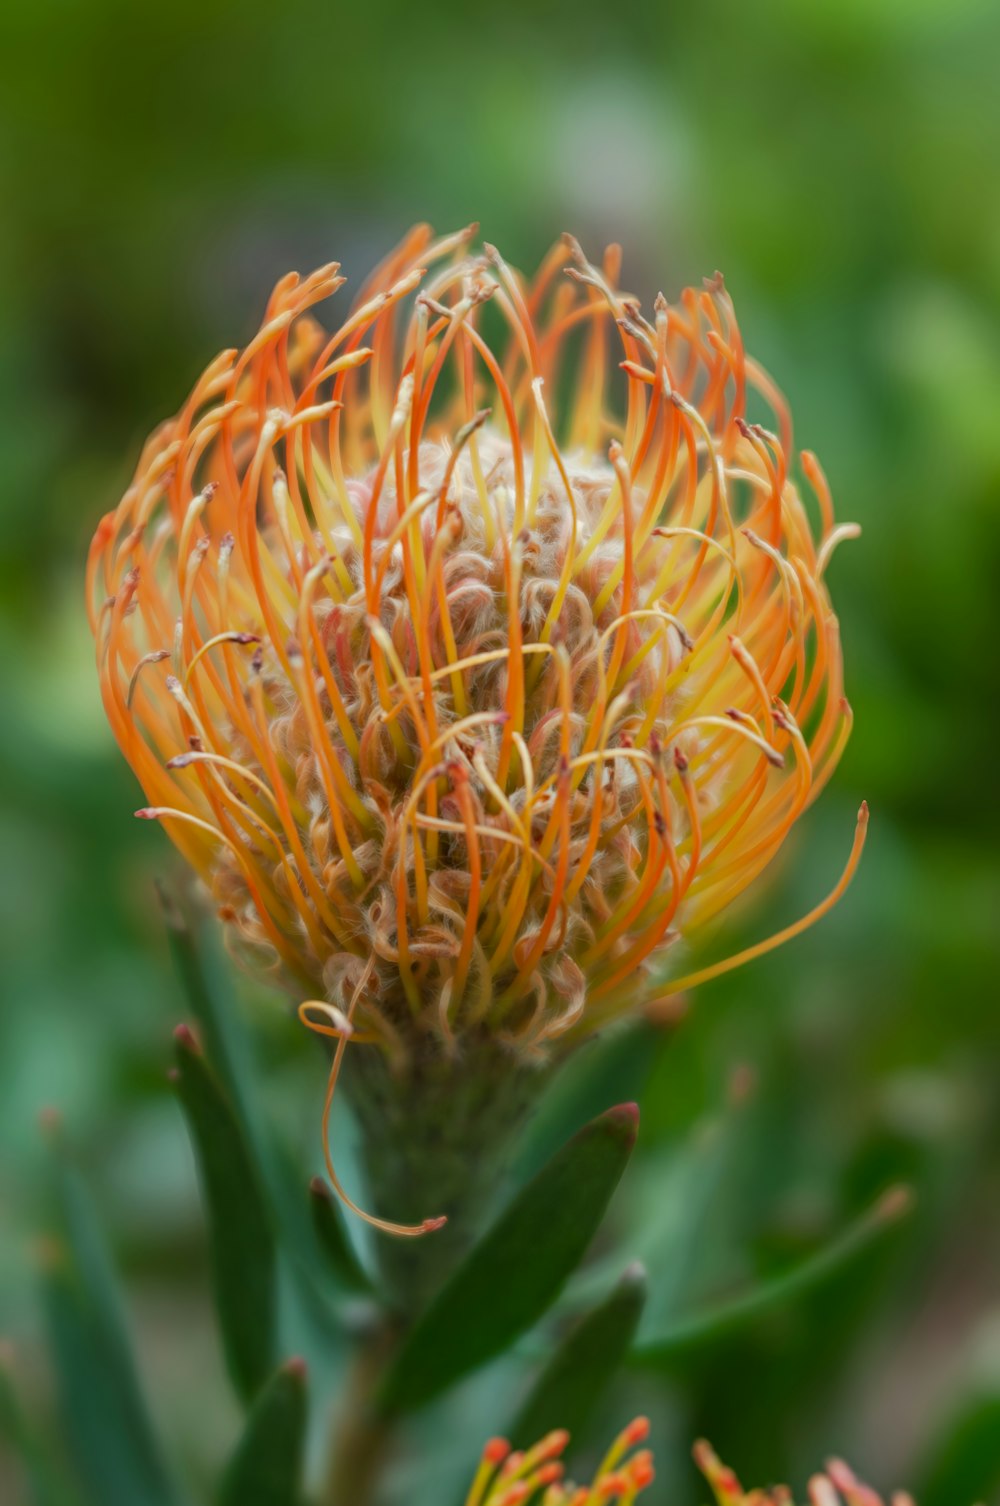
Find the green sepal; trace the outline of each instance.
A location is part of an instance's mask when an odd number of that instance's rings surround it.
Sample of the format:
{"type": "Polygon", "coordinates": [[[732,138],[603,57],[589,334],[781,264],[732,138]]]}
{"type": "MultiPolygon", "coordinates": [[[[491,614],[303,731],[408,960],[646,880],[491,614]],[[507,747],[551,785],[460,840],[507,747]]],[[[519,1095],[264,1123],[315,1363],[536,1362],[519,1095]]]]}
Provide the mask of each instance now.
{"type": "Polygon", "coordinates": [[[258,1396],[248,1416],[242,1436],[226,1468],[217,1496],[218,1506],[295,1506],[300,1499],[308,1405],[307,1373],[305,1363],[293,1358],[278,1369],[258,1396]]]}
{"type": "Polygon", "coordinates": [[[313,1228],[327,1264],[337,1284],[347,1290],[360,1294],[370,1295],[373,1290],[371,1281],[362,1267],[350,1243],[340,1211],[327,1184],[322,1177],[316,1176],[309,1182],[309,1201],[313,1228]]]}
{"type": "Polygon", "coordinates": [[[627,1268],[609,1295],[572,1326],[538,1377],[506,1435],[516,1447],[527,1447],[556,1428],[565,1428],[575,1437],[580,1435],[632,1345],[647,1293],[646,1271],[638,1261],[627,1268]]]}
{"type": "Polygon", "coordinates": [[[175,1034],[177,1067],[175,1078],[196,1154],[209,1228],[212,1275],[216,1307],[227,1364],[235,1388],[245,1403],[252,1399],[269,1375],[274,1365],[276,1295],[276,1253],[274,1237],[250,1151],[230,1101],[190,1031],[182,1025],[175,1034]]]}
{"type": "Polygon", "coordinates": [[[470,1371],[507,1349],[516,1338],[542,1317],[584,1255],[598,1227],[635,1144],[639,1115],[634,1103],[608,1110],[581,1130],[526,1185],[436,1295],[405,1340],[383,1383],[378,1402],[384,1412],[408,1411],[432,1399],[470,1371]]]}
{"type": "Polygon", "coordinates": [[[818,1289],[877,1244],[913,1206],[909,1189],[900,1186],[889,1189],[876,1204],[828,1244],[787,1271],[744,1294],[651,1335],[643,1337],[632,1351],[631,1362],[648,1367],[663,1365],[692,1350],[724,1339],[818,1289]]]}

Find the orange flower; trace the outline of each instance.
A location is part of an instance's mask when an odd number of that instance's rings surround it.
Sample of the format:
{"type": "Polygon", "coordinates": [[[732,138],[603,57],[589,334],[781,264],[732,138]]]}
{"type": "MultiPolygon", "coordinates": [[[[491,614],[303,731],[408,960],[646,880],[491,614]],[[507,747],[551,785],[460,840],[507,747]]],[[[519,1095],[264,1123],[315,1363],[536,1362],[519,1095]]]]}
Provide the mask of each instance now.
{"type": "Polygon", "coordinates": [[[649,1450],[633,1451],[649,1435],[648,1419],[639,1417],[617,1436],[590,1486],[577,1487],[565,1480],[562,1457],[570,1436],[565,1430],[557,1430],[525,1452],[512,1452],[506,1440],[496,1437],[487,1443],[465,1506],[527,1506],[538,1501],[543,1506],[597,1506],[608,1501],[630,1506],[655,1477],[649,1450]]]}
{"type": "MultiPolygon", "coordinates": [[[[495,1438],[487,1442],[465,1506],[599,1506],[607,1501],[629,1506],[656,1478],[650,1451],[634,1449],[649,1436],[649,1420],[640,1416],[617,1436],[590,1486],[575,1486],[565,1480],[562,1455],[570,1439],[567,1432],[558,1429],[524,1453],[512,1453],[505,1439],[495,1438]]],[[[710,1485],[717,1506],[793,1506],[793,1495],[785,1485],[745,1491],[733,1471],[721,1463],[709,1444],[702,1440],[693,1449],[695,1461],[710,1485]]],[[[881,1496],[859,1480],[842,1460],[830,1460],[826,1472],[812,1477],[808,1489],[810,1506],[884,1506],[881,1496]]],[[[912,1498],[904,1493],[894,1493],[889,1506],[913,1506],[912,1498]]]]}
{"type": "Polygon", "coordinates": [[[685,978],[666,969],[665,952],[709,923],[762,872],[832,774],[849,732],[838,631],[823,578],[833,548],[855,529],[835,524],[824,473],[808,452],[800,463],[816,499],[808,508],[789,476],[791,418],[773,383],[746,354],[722,278],[655,305],[650,320],[618,285],[620,250],[612,246],[597,269],[567,237],[527,283],[491,248],[471,250],[475,227],[436,241],[420,226],[375,271],[343,325],[327,335],[310,311],[344,283],[336,265],[278,283],[257,336],[211,362],[178,415],[150,437],[126,496],[97,528],[87,584],[106,714],[157,818],[210,888],[231,931],[264,950],[309,1001],[303,1016],[317,1029],[378,1042],[396,1056],[480,1033],[532,1054],[729,967],[800,931],[843,891],[861,850],[866,811],[842,883],[811,916],[747,953],[685,978]],[[748,406],[771,409],[777,434],[748,420],[748,406]]]}
{"type": "MultiPolygon", "coordinates": [[[[695,1461],[710,1484],[718,1506],[793,1506],[793,1495],[786,1486],[778,1486],[745,1492],[732,1470],[722,1464],[708,1443],[701,1439],[694,1447],[695,1461]]],[[[815,1475],[809,1480],[808,1493],[811,1506],[883,1506],[882,1497],[870,1487],[860,1482],[843,1460],[830,1460],[825,1473],[815,1475]]],[[[890,1499],[890,1506],[913,1506],[912,1498],[904,1492],[895,1492],[890,1499]]]]}

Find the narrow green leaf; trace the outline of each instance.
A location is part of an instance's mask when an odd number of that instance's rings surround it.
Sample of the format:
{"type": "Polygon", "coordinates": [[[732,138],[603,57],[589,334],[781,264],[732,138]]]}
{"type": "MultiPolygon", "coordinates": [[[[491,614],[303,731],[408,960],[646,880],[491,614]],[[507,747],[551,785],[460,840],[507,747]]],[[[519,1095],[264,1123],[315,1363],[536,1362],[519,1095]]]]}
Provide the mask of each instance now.
{"type": "Polygon", "coordinates": [[[51,1449],[39,1436],[26,1417],[14,1382],[14,1358],[7,1345],[0,1343],[0,1434],[20,1460],[28,1490],[28,1497],[34,1506],[70,1506],[77,1499],[55,1467],[51,1449]]]}
{"type": "Polygon", "coordinates": [[[642,1340],[632,1351],[631,1362],[644,1366],[656,1366],[692,1349],[722,1339],[822,1286],[867,1251],[887,1233],[913,1205],[909,1189],[895,1186],[885,1193],[870,1210],[825,1247],[787,1272],[741,1296],[642,1340]]]}
{"type": "Polygon", "coordinates": [[[97,1477],[120,1478],[138,1492],[141,1487],[152,1506],[177,1499],[148,1410],[136,1364],[122,1294],[87,1190],[63,1141],[58,1121],[50,1116],[45,1125],[52,1148],[55,1192],[65,1245],[61,1259],[44,1278],[54,1347],[78,1356],[80,1368],[62,1376],[64,1410],[78,1449],[93,1460],[97,1477]],[[87,1391],[85,1404],[93,1403],[92,1390],[100,1396],[102,1425],[85,1441],[77,1424],[81,1390],[87,1391]],[[86,1376],[89,1366],[99,1372],[99,1380],[93,1386],[86,1376]]]}
{"type": "MultiPolygon", "coordinates": [[[[249,1154],[257,1169],[258,1183],[272,1212],[272,1223],[284,1250],[291,1257],[293,1277],[305,1288],[303,1298],[315,1308],[318,1303],[326,1305],[329,1265],[318,1245],[315,1229],[300,1190],[304,1174],[263,1108],[251,1038],[247,1029],[214,933],[191,909],[161,888],[160,894],[172,957],[187,1000],[193,1012],[211,1069],[219,1078],[227,1094],[249,1154]]],[[[354,1269],[371,1289],[357,1260],[354,1269]]],[[[322,1320],[331,1323],[331,1315],[328,1310],[322,1320]]]]}
{"type": "Polygon", "coordinates": [[[300,1496],[307,1417],[307,1375],[305,1363],[293,1358],[278,1369],[258,1396],[248,1417],[242,1437],[226,1469],[218,1495],[219,1506],[296,1506],[300,1496]]]}
{"type": "Polygon", "coordinates": [[[43,1255],[42,1294],[65,1428],[77,1463],[80,1482],[94,1506],[133,1506],[140,1501],[149,1506],[172,1506],[176,1499],[154,1443],[136,1387],[132,1365],[122,1374],[120,1344],[109,1337],[103,1314],[91,1302],[72,1267],[68,1250],[51,1245],[43,1255]]]}
{"type": "Polygon", "coordinates": [[[646,1297],[647,1285],[645,1269],[638,1262],[628,1267],[611,1293],[571,1328],[537,1379],[507,1434],[516,1447],[525,1447],[556,1428],[566,1428],[575,1438],[581,1434],[632,1343],[646,1297]]]}
{"type": "MultiPolygon", "coordinates": [[[[51,1132],[54,1160],[54,1179],[62,1225],[81,1289],[100,1329],[103,1347],[112,1360],[125,1389],[135,1397],[137,1417],[145,1417],[145,1409],[140,1400],[140,1386],[133,1355],[128,1321],[119,1280],[111,1262],[87,1188],[75,1167],[56,1127],[51,1132]]],[[[148,1419],[143,1426],[152,1439],[148,1419]]]]}
{"type": "Polygon", "coordinates": [[[182,1026],[176,1031],[176,1082],[195,1148],[209,1227],[214,1295],[229,1372],[239,1395],[248,1402],[264,1382],[273,1367],[276,1284],[276,1253],[273,1235],[255,1169],[233,1108],[190,1031],[182,1026]]]}
{"type": "Polygon", "coordinates": [[[221,964],[218,944],[213,945],[205,924],[172,893],[157,885],[165,921],[169,948],[179,980],[201,1035],[210,1063],[222,1082],[247,1132],[251,1132],[249,1107],[254,1098],[253,1067],[250,1043],[244,1030],[240,1029],[240,1012],[227,971],[221,964]]]}
{"type": "Polygon", "coordinates": [[[348,1290],[362,1294],[371,1294],[372,1286],[349,1241],[340,1211],[326,1182],[317,1175],[309,1183],[310,1211],[317,1240],[337,1283],[348,1290]]]}
{"type": "Polygon", "coordinates": [[[586,1126],[553,1157],[522,1190],[436,1296],[408,1336],[384,1382],[379,1402],[385,1411],[407,1411],[431,1399],[473,1369],[503,1351],[544,1314],[589,1247],[634,1146],[638,1124],[638,1108],[633,1103],[609,1110],[586,1126]]]}

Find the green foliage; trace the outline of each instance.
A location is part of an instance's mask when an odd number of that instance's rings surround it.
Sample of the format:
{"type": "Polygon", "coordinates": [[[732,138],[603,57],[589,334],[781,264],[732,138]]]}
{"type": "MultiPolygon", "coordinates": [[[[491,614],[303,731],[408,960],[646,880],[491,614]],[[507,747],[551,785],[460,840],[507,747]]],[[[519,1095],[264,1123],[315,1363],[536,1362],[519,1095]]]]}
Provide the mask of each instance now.
{"type": "MultiPolygon", "coordinates": [[[[901,1191],[890,1192],[828,1244],[736,1299],[692,1300],[713,1241],[712,1211],[753,1178],[745,1156],[755,1123],[750,1078],[739,1073],[726,1109],[677,1142],[668,1138],[626,1182],[609,1221],[609,1203],[636,1148],[638,1111],[632,1103],[607,1110],[585,1124],[516,1191],[408,1330],[400,1334],[394,1304],[373,1283],[357,1259],[330,1191],[320,1177],[307,1183],[313,1256],[302,1260],[306,1173],[282,1148],[261,1099],[251,1043],[224,1001],[205,938],[172,913],[175,952],[189,1004],[222,1067],[221,1073],[185,1026],[175,1032],[175,1081],[200,1172],[220,1336],[230,1373],[250,1410],[213,1493],[217,1506],[290,1506],[299,1499],[308,1418],[305,1363],[296,1359],[273,1371],[273,1354],[289,1351],[296,1304],[277,1301],[284,1273],[306,1304],[297,1310],[311,1367],[344,1402],[359,1384],[360,1435],[377,1452],[395,1419],[433,1402],[460,1407],[475,1371],[504,1355],[511,1438],[522,1445],[558,1426],[584,1434],[623,1366],[678,1376],[688,1355],[718,1354],[767,1315],[786,1314],[876,1247],[908,1205],[901,1191]],[[298,1202],[271,1194],[268,1176],[299,1190],[298,1202]],[[361,1380],[342,1368],[352,1349],[360,1354],[361,1380]],[[628,1256],[641,1248],[651,1275],[628,1256]],[[586,1258],[603,1224],[600,1254],[586,1258]],[[531,1347],[517,1347],[532,1329],[531,1347]]],[[[54,1124],[50,1174],[57,1195],[58,1233],[45,1244],[41,1278],[52,1355],[59,1379],[61,1421],[88,1506],[180,1505],[173,1478],[145,1405],[119,1290],[83,1184],[54,1124]]],[[[39,1506],[78,1506],[36,1430],[28,1425],[3,1374],[0,1420],[22,1458],[39,1506]]],[[[535,1146],[594,1103],[593,1061],[583,1074],[550,1084],[548,1123],[535,1146]]],[[[643,1054],[614,1045],[618,1082],[648,1070],[643,1054]]],[[[473,1451],[459,1449],[457,1459],[466,1473],[473,1451]]],[[[496,1401],[483,1433],[496,1429],[496,1401]]],[[[355,1463],[365,1471],[375,1454],[355,1463]]]]}
{"type": "MultiPolygon", "coordinates": [[[[189,903],[158,885],[172,959],[186,1000],[198,1025],[210,1067],[219,1079],[256,1186],[272,1226],[281,1226],[283,1243],[299,1283],[310,1296],[325,1289],[329,1272],[330,1250],[324,1250],[317,1218],[307,1215],[301,1192],[299,1166],[264,1104],[264,1090],[254,1052],[233,987],[232,968],[221,952],[218,937],[189,903]]],[[[339,1232],[343,1248],[340,1286],[350,1291],[362,1291],[368,1279],[351,1251],[341,1224],[339,1232]]],[[[331,1207],[328,1223],[340,1222],[339,1211],[331,1207]]],[[[322,1232],[329,1239],[336,1237],[328,1228],[322,1232]]]]}
{"type": "Polygon", "coordinates": [[[275,1345],[276,1253],[271,1226],[252,1161],[231,1104],[190,1031],[180,1026],[176,1034],[177,1086],[197,1154],[210,1230],[215,1303],[230,1374],[238,1393],[247,1401],[255,1395],[272,1368],[275,1345]]]}
{"type": "Polygon", "coordinates": [[[0,1435],[19,1459],[27,1485],[31,1506],[75,1506],[79,1498],[57,1469],[51,1455],[49,1441],[41,1436],[26,1415],[15,1382],[13,1356],[2,1355],[0,1359],[0,1435]]]}
{"type": "Polygon", "coordinates": [[[262,1118],[253,1111],[256,1087],[251,1046],[241,1025],[240,1012],[233,984],[231,968],[210,935],[205,920],[180,893],[174,893],[158,882],[156,887],[164,919],[169,950],[181,990],[197,1024],[208,1057],[226,1091],[246,1137],[261,1139],[262,1118]]]}
{"type": "Polygon", "coordinates": [[[86,1193],[60,1142],[54,1146],[55,1180],[58,1194],[60,1233],[41,1250],[41,1283],[51,1348],[57,1374],[61,1411],[83,1484],[94,1506],[132,1506],[139,1500],[151,1506],[175,1506],[178,1499],[149,1415],[136,1367],[121,1295],[86,1193]]]}
{"type": "Polygon", "coordinates": [[[639,1113],[633,1104],[611,1109],[580,1131],[523,1189],[450,1278],[415,1325],[381,1387],[379,1401],[385,1412],[406,1411],[424,1404],[473,1369],[502,1352],[543,1316],[588,1249],[634,1147],[639,1113]]]}
{"type": "Polygon", "coordinates": [[[300,1496],[307,1417],[307,1387],[305,1365],[299,1360],[290,1360],[277,1371],[258,1396],[248,1417],[243,1435],[225,1471],[218,1497],[218,1506],[296,1506],[300,1496]]]}
{"type": "Polygon", "coordinates": [[[994,1501],[1000,1486],[1000,1394],[994,1389],[970,1397],[951,1419],[934,1443],[916,1479],[921,1506],[950,1506],[953,1501],[994,1501]]]}
{"type": "Polygon", "coordinates": [[[344,1227],[343,1217],[330,1189],[321,1177],[314,1177],[309,1184],[310,1210],[317,1238],[327,1262],[333,1280],[340,1286],[356,1293],[372,1293],[372,1283],[355,1255],[344,1227]]]}
{"type": "Polygon", "coordinates": [[[645,1334],[632,1353],[633,1363],[646,1366],[663,1366],[683,1353],[710,1347],[777,1311],[784,1311],[798,1299],[823,1287],[878,1243],[911,1208],[908,1190],[899,1187],[889,1190],[875,1206],[824,1247],[782,1274],[765,1281],[749,1292],[692,1315],[672,1327],[645,1334]]]}
{"type": "Polygon", "coordinates": [[[507,1433],[515,1447],[524,1448],[556,1428],[565,1428],[573,1435],[582,1434],[616,1373],[631,1349],[647,1292],[646,1273],[639,1263],[629,1266],[609,1295],[571,1327],[538,1375],[507,1433]]]}
{"type": "MultiPolygon", "coordinates": [[[[891,1458],[882,1471],[941,1503],[974,1499],[964,1464],[987,1459],[993,1429],[955,1420],[953,1395],[922,1383],[922,1367],[964,1378],[982,1348],[991,1354],[1000,1220],[995,1036],[999,933],[997,699],[988,682],[997,629],[1000,337],[1000,115],[995,106],[1000,10],[981,0],[635,6],[627,18],[599,3],[485,9],[471,28],[451,0],[344,7],[302,0],[252,16],[234,5],[131,9],[114,0],[72,5],[9,0],[1,56],[0,397],[0,628],[7,735],[0,740],[3,972],[0,1018],[0,1140],[5,1146],[0,1329],[16,1336],[18,1393],[46,1462],[54,1460],[26,1247],[52,1170],[27,1129],[40,1106],[58,1100],[84,1155],[130,1296],[160,1295],[186,1331],[205,1332],[201,1209],[178,1114],[163,1092],[163,1039],[182,1011],[151,912],[152,875],[166,863],[167,842],[130,821],[132,782],[107,734],[82,617],[80,565],[94,521],[126,487],[142,436],[179,402],[203,359],[251,332],[274,276],[337,256],[355,287],[376,252],[418,216],[444,227],[477,218],[512,263],[530,265],[562,228],[624,245],[626,278],[645,301],[722,266],[748,343],[793,401],[797,442],[817,449],[842,514],[865,532],[830,563],[856,729],[843,765],[782,865],[775,890],[732,924],[749,941],[796,912],[796,894],[834,868],[860,796],[872,802],[872,838],[853,892],[821,928],[784,953],[703,991],[678,1033],[651,1025],[588,1049],[579,1099],[554,1083],[520,1167],[535,1166],[608,1103],[638,1098],[644,1131],[601,1237],[551,1315],[498,1369],[487,1412],[471,1379],[412,1425],[420,1454],[437,1456],[454,1438],[451,1483],[514,1404],[554,1329],[599,1305],[629,1259],[644,1261],[650,1288],[638,1339],[680,1332],[737,1293],[779,1289],[780,1306],[671,1355],[668,1384],[655,1368],[611,1384],[616,1421],[633,1384],[671,1442],[706,1428],[746,1478],[795,1477],[832,1448],[851,1458],[877,1434],[891,1458]],[[914,1183],[919,1205],[900,1240],[879,1235],[836,1276],[784,1303],[779,1284],[899,1179],[914,1183]],[[729,1070],[743,1060],[759,1068],[757,1105],[718,1112],[729,1070]],[[954,1271],[962,1272],[963,1325],[956,1333],[954,1271]]],[[[281,1248],[278,1354],[306,1352],[320,1413],[347,1381],[343,1363],[357,1319],[315,1239],[308,1196],[324,1067],[273,999],[251,989],[250,1030],[269,1072],[233,1075],[194,993],[184,1006],[247,1137],[281,1248]],[[330,1320],[288,1321],[290,1270],[335,1310],[330,1320]]],[[[149,1302],[130,1302],[160,1430],[197,1483],[212,1478],[233,1418],[225,1380],[197,1357],[179,1367],[149,1302]]],[[[686,1506],[703,1495],[659,1447],[662,1498],[686,1506]]],[[[336,1125],[342,1172],[352,1175],[350,1136],[336,1125]]],[[[244,1017],[223,999],[221,1019],[243,1036],[244,1017]]],[[[19,1496],[0,1460],[0,1498],[19,1496]]]]}

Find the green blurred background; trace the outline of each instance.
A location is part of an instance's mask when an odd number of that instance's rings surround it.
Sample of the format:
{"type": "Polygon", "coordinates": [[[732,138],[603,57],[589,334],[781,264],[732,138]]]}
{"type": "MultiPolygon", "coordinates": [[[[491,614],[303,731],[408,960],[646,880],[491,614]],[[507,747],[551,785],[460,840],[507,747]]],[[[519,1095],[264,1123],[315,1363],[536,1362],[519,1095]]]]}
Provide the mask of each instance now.
{"type": "MultiPolygon", "coordinates": [[[[615,1427],[632,1407],[652,1413],[662,1476],[650,1499],[684,1503],[696,1490],[685,1450],[702,1430],[746,1478],[804,1477],[833,1449],[881,1484],[922,1485],[927,1506],[968,1501],[1000,1466],[1000,1123],[997,600],[1000,575],[1000,11],[976,0],[778,0],[768,4],[497,6],[474,13],[448,3],[229,5],[178,0],[163,13],[119,0],[9,0],[0,23],[0,662],[3,680],[0,793],[2,1243],[0,1317],[40,1398],[48,1385],[36,1342],[31,1246],[44,1198],[38,1109],[57,1103],[82,1154],[128,1280],[143,1364],[162,1424],[195,1480],[219,1457],[233,1426],[206,1297],[202,1225],[190,1152],[165,1076],[170,1028],[185,1010],[165,955],[152,878],[173,865],[163,836],[130,818],[138,794],[102,720],[83,605],[82,560],[94,523],[126,485],[143,435],[178,403],[209,356],[250,336],[277,275],[336,257],[355,283],[415,218],[449,229],[476,218],[512,262],[529,268],[564,228],[594,253],[610,238],[625,245],[625,282],[648,300],[722,267],[750,347],[792,398],[798,440],[824,460],[841,516],[863,524],[863,540],[840,550],[829,574],[842,625],[856,732],[835,782],[794,840],[773,888],[729,928],[749,940],[807,909],[839,872],[862,795],[874,812],[863,870],[839,910],[806,939],[699,994],[680,1034],[650,1054],[612,1043],[588,1090],[599,1109],[622,1091],[641,1090],[644,1125],[636,1189],[683,1221],[689,1198],[690,1293],[734,1289],[832,1234],[892,1180],[912,1182],[918,1209],[882,1251],[829,1288],[687,1362],[625,1377],[601,1419],[615,1427]],[[742,1066],[757,1079],[729,1168],[705,1214],[706,1183],[667,1174],[742,1066]]],[[[323,1064],[271,998],[247,1002],[271,1061],[270,1093],[314,1153],[323,1064]]],[[[418,1448],[473,1457],[490,1398],[445,1436],[428,1419],[418,1448]]],[[[17,1498],[0,1466],[0,1498],[17,1498]]]]}

